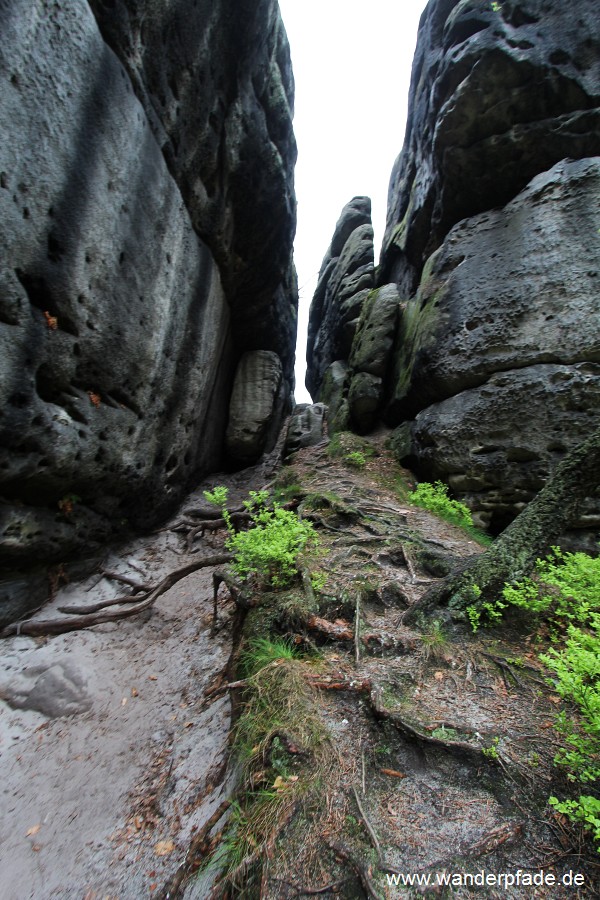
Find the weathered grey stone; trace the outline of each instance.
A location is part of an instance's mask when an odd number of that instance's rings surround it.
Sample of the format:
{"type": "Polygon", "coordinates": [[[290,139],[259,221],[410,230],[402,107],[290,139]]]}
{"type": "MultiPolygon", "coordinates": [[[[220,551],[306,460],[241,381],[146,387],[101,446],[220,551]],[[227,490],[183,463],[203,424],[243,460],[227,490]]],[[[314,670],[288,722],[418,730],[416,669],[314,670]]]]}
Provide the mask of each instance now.
{"type": "Polygon", "coordinates": [[[365,372],[358,372],[351,379],[348,395],[348,405],[351,423],[356,431],[362,433],[371,429],[376,422],[382,398],[383,382],[381,377],[365,372]]]}
{"type": "MultiPolygon", "coordinates": [[[[420,474],[429,480],[440,478],[450,484],[457,496],[468,503],[480,524],[490,525],[496,533],[516,516],[543,485],[549,474],[568,451],[583,441],[594,428],[600,407],[600,365],[588,363],[562,365],[548,363],[494,374],[482,385],[468,389],[419,413],[412,425],[411,445],[409,450],[406,440],[406,424],[400,427],[404,438],[397,446],[402,447],[401,458],[417,467],[420,474]]],[[[600,526],[600,511],[597,504],[589,503],[576,526],[591,528],[600,526]]]]}
{"type": "Polygon", "coordinates": [[[78,666],[67,660],[30,667],[24,670],[20,676],[11,680],[9,684],[0,685],[0,695],[12,708],[34,710],[50,718],[59,718],[79,714],[88,710],[93,703],[88,691],[88,679],[85,672],[78,666]]]}
{"type": "Polygon", "coordinates": [[[348,369],[347,364],[342,360],[336,360],[327,368],[324,374],[320,394],[322,401],[328,406],[328,417],[330,425],[330,433],[332,433],[331,423],[335,421],[344,397],[344,391],[348,369]]]}
{"type": "Polygon", "coordinates": [[[325,419],[327,408],[323,402],[315,404],[301,404],[296,406],[289,422],[285,444],[284,454],[287,456],[303,448],[317,445],[325,438],[325,419]]]}
{"type": "Polygon", "coordinates": [[[197,0],[193,3],[165,0],[89,0],[106,42],[115,52],[125,68],[171,171],[179,187],[196,231],[209,246],[218,263],[232,314],[232,332],[239,352],[260,348],[275,350],[281,357],[289,394],[293,383],[296,296],[291,268],[296,206],[292,179],[297,150],[292,127],[294,85],[289,48],[277,0],[197,0]]]}
{"type": "Polygon", "coordinates": [[[237,369],[229,407],[229,418],[226,434],[226,451],[229,458],[240,464],[251,464],[257,461],[267,441],[268,433],[279,420],[284,397],[281,361],[277,355],[270,351],[253,351],[243,355],[237,369]]]}
{"type": "Polygon", "coordinates": [[[355,197],[343,210],[337,224],[331,244],[322,263],[318,285],[310,308],[307,348],[307,368],[306,385],[312,397],[319,397],[325,372],[332,363],[339,359],[348,359],[363,303],[374,283],[374,257],[370,199],[366,197],[355,197]]]}
{"type": "Polygon", "coordinates": [[[575,7],[560,0],[516,0],[493,7],[491,3],[474,4],[465,0],[435,0],[427,5],[421,21],[410,90],[408,124],[404,147],[394,167],[390,187],[388,217],[381,261],[381,281],[396,281],[405,297],[415,290],[425,260],[438,247],[451,227],[463,218],[506,204],[535,176],[565,158],[579,159],[598,154],[600,58],[597,50],[600,40],[600,8],[595,0],[583,0],[575,7]]]}
{"type": "Polygon", "coordinates": [[[144,526],[168,509],[193,473],[217,464],[228,392],[229,316],[214,259],[194,232],[184,204],[121,65],[102,40],[88,6],[81,0],[52,5],[51,15],[21,0],[14,0],[9,17],[2,3],[3,33],[0,62],[0,119],[10,127],[11,139],[0,146],[1,271],[0,290],[0,463],[1,523],[4,555],[15,559],[54,558],[105,537],[123,519],[144,526]],[[71,511],[59,504],[71,497],[71,511]]]}
{"type": "MultiPolygon", "coordinates": [[[[85,0],[33,4],[20,0],[0,0],[0,123],[10,138],[0,145],[0,437],[0,529],[4,560],[23,568],[94,548],[125,524],[147,528],[170,510],[194,478],[220,465],[233,372],[243,350],[265,348],[284,359],[284,376],[274,414],[281,417],[291,390],[294,335],[295,277],[289,260],[295,215],[291,172],[296,153],[291,128],[292,79],[287,45],[275,0],[243,5],[197,3],[184,7],[173,0],[92,2],[106,42],[85,0]]],[[[9,597],[19,596],[18,573],[9,597]]]]}
{"type": "Polygon", "coordinates": [[[597,229],[592,226],[600,198],[600,157],[586,160],[562,162],[535,178],[507,207],[464,220],[451,231],[441,248],[427,261],[416,297],[409,301],[401,319],[392,399],[388,411],[388,421],[393,425],[428,405],[486,381],[494,373],[549,362],[564,364],[600,361],[599,327],[600,251],[597,229]]]}
{"type": "Polygon", "coordinates": [[[395,336],[400,300],[398,289],[394,283],[372,290],[363,304],[360,318],[350,356],[349,364],[352,369],[384,377],[388,368],[395,336]]]}

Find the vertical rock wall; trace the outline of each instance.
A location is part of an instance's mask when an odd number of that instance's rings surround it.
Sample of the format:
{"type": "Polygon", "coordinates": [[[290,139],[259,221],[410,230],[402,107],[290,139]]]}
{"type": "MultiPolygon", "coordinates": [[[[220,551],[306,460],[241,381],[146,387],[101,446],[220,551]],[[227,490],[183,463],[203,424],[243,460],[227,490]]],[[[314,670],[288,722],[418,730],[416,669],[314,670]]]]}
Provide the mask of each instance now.
{"type": "Polygon", "coordinates": [[[296,218],[292,173],[296,153],[291,124],[293,86],[288,49],[276,1],[245,5],[243,15],[230,3],[112,2],[0,0],[0,119],[4,136],[0,150],[0,532],[5,565],[31,570],[32,561],[62,560],[71,551],[89,550],[124,525],[147,527],[166,513],[194,477],[222,464],[230,395],[237,363],[246,351],[270,351],[280,371],[272,414],[281,416],[291,396],[296,294],[290,253],[296,218]]]}
{"type": "MultiPolygon", "coordinates": [[[[431,0],[422,15],[413,69],[405,143],[391,176],[386,231],[375,285],[395,284],[398,294],[398,326],[379,390],[378,408],[361,425],[370,428],[378,416],[394,428],[397,454],[427,479],[442,478],[472,507],[480,523],[498,530],[505,526],[541,487],[558,461],[594,428],[600,414],[600,294],[600,7],[592,0],[571,6],[559,0],[507,0],[498,4],[453,0],[431,0]]],[[[358,330],[351,352],[335,364],[346,372],[340,403],[355,404],[358,388],[366,395],[365,375],[350,377],[362,364],[363,348],[375,346],[358,330]]],[[[589,529],[599,525],[598,502],[591,499],[578,524],[589,529]]],[[[360,431],[361,424],[355,412],[347,421],[360,431]]],[[[390,329],[381,340],[382,354],[389,345],[390,329]]],[[[366,325],[371,311],[361,313],[366,325]]]]}

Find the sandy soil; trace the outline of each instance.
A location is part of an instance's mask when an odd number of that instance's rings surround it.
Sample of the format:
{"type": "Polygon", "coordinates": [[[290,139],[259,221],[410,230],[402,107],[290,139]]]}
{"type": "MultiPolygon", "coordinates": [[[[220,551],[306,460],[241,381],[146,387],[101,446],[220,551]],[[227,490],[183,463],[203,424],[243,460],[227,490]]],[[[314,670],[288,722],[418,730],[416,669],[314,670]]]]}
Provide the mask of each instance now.
{"type": "MultiPolygon", "coordinates": [[[[0,805],[0,894],[4,900],[55,898],[140,898],[157,894],[184,859],[191,838],[221,802],[228,786],[221,784],[229,731],[230,711],[228,697],[208,703],[202,694],[226,666],[231,648],[227,628],[211,638],[212,570],[203,569],[179,582],[145,614],[50,638],[15,637],[3,640],[0,676],[0,754],[3,775],[0,805]]],[[[166,531],[111,550],[99,565],[103,569],[153,584],[200,555],[187,553],[182,536],[166,531]]],[[[65,603],[87,604],[126,593],[129,589],[97,574],[83,582],[66,585],[43,611],[44,619],[65,603]]],[[[199,499],[200,491],[183,505],[199,499]]]]}

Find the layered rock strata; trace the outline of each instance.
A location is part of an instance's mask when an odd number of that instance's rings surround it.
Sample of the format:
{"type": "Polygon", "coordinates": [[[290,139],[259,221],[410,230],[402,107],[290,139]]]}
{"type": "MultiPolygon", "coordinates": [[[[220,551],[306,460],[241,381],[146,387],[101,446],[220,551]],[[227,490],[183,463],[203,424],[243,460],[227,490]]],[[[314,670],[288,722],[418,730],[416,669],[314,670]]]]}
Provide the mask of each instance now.
{"type": "MultiPolygon", "coordinates": [[[[238,362],[247,353],[267,353],[277,360],[278,382],[270,397],[271,426],[260,433],[266,441],[291,399],[296,292],[290,253],[296,218],[292,174],[296,151],[291,127],[293,85],[287,44],[276,1],[250,4],[242,17],[227,3],[182,6],[175,2],[50,2],[40,5],[18,0],[0,0],[0,117],[5,138],[0,149],[0,394],[0,529],[4,562],[31,572],[33,562],[59,561],[75,550],[89,550],[123,526],[146,527],[160,519],[198,475],[222,464],[230,395],[238,362]]],[[[253,453],[245,447],[234,462],[239,465],[258,455],[265,446],[253,435],[253,453]]]]}

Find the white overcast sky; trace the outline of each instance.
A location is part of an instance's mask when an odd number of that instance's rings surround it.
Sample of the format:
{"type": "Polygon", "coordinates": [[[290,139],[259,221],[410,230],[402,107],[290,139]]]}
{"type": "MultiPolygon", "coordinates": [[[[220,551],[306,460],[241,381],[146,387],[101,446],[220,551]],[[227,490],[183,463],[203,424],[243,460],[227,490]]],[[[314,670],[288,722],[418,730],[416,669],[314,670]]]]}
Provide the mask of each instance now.
{"type": "Polygon", "coordinates": [[[296,192],[298,203],[298,224],[294,251],[300,291],[296,376],[296,402],[311,402],[304,386],[308,310],[316,285],[318,271],[342,208],[355,195],[367,195],[372,197],[376,263],[384,230],[388,185],[393,163],[401,149],[405,130],[409,84],[419,19],[428,0],[278,0],[290,44],[296,88],[294,127],[299,150],[296,171],[296,192]]]}

